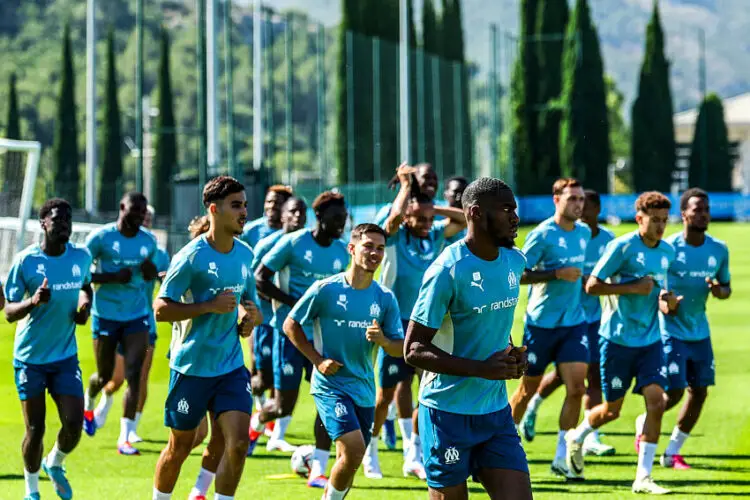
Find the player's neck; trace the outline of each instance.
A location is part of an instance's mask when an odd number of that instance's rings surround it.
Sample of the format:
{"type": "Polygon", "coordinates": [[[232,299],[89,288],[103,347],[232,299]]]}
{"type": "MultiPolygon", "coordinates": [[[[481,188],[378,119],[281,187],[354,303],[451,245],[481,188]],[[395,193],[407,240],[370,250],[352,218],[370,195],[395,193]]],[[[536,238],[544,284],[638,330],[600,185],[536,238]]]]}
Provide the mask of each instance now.
{"type": "Polygon", "coordinates": [[[653,239],[649,237],[645,234],[639,231],[639,235],[643,243],[649,248],[656,248],[659,244],[660,240],[658,239],[653,239]]]}
{"type": "Polygon", "coordinates": [[[705,241],[705,232],[701,231],[695,231],[688,229],[690,228],[685,227],[683,231],[683,236],[687,244],[693,246],[701,246],[705,241]]]}
{"type": "Polygon", "coordinates": [[[554,218],[555,223],[563,229],[567,231],[573,230],[575,226],[575,221],[571,221],[563,217],[562,214],[555,213],[554,218]]]}
{"type": "Polygon", "coordinates": [[[41,250],[47,255],[52,257],[56,257],[61,255],[65,252],[66,243],[61,243],[48,241],[45,237],[40,245],[41,250]]]}
{"type": "Polygon", "coordinates": [[[589,228],[590,228],[592,234],[592,238],[596,237],[600,232],[601,230],[598,224],[589,224],[589,228]]]}
{"type": "Polygon", "coordinates": [[[268,218],[267,219],[267,223],[269,227],[276,230],[284,228],[281,220],[275,220],[268,218]]]}
{"type": "Polygon", "coordinates": [[[474,255],[483,260],[490,261],[496,260],[499,254],[500,250],[488,236],[484,235],[478,235],[472,231],[469,231],[465,239],[467,247],[474,255]]]}
{"type": "Polygon", "coordinates": [[[319,245],[323,247],[327,247],[331,245],[333,238],[321,230],[320,226],[316,226],[312,232],[312,236],[315,242],[319,245]]]}
{"type": "Polygon", "coordinates": [[[129,227],[124,224],[124,220],[120,216],[116,223],[118,231],[124,236],[130,238],[134,237],[138,232],[140,228],[139,227],[133,228],[129,227]]]}
{"type": "Polygon", "coordinates": [[[227,253],[231,252],[234,246],[234,236],[230,233],[220,230],[213,225],[211,225],[205,235],[206,240],[212,248],[221,253],[227,253]]]}
{"type": "Polygon", "coordinates": [[[345,272],[345,278],[352,288],[356,290],[360,290],[368,288],[371,284],[373,280],[373,273],[366,270],[354,264],[345,272]]]}

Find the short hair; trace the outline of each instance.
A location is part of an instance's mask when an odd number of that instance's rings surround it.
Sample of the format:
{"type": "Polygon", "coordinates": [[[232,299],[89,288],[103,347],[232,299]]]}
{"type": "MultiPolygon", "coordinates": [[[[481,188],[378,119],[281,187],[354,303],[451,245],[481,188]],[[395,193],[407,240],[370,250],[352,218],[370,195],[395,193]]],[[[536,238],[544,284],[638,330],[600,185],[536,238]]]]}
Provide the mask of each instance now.
{"type": "Polygon", "coordinates": [[[671,208],[671,202],[665,195],[657,191],[649,191],[641,194],[637,199],[635,203],[635,207],[636,211],[645,213],[649,210],[654,209],[667,209],[671,208]]]}
{"type": "Polygon", "coordinates": [[[565,188],[569,188],[582,187],[582,185],[577,179],[570,177],[564,177],[556,180],[553,184],[552,189],[553,195],[561,195],[565,188]]]}
{"type": "Polygon", "coordinates": [[[218,176],[208,181],[204,187],[202,197],[204,206],[207,207],[212,203],[223,200],[231,194],[239,193],[245,191],[245,186],[234,178],[229,176],[218,176]]]}
{"type": "Polygon", "coordinates": [[[41,220],[46,218],[50,214],[52,210],[56,208],[61,209],[65,208],[69,211],[72,211],[72,208],[68,201],[64,199],[55,197],[48,200],[43,204],[39,211],[39,219],[41,220]]]}
{"type": "Polygon", "coordinates": [[[321,213],[331,206],[345,206],[345,201],[344,197],[341,193],[329,190],[319,194],[312,203],[313,210],[317,213],[321,213]]]}
{"type": "Polygon", "coordinates": [[[415,202],[421,204],[434,203],[434,200],[425,194],[421,192],[416,192],[418,193],[412,193],[409,199],[410,202],[415,202]]]}
{"type": "Polygon", "coordinates": [[[482,200],[488,196],[498,196],[501,192],[508,191],[512,192],[511,188],[504,182],[500,179],[488,177],[482,177],[470,183],[466,188],[462,196],[462,204],[465,209],[471,206],[480,205],[482,200]]]}
{"type": "Polygon", "coordinates": [[[707,192],[700,188],[690,188],[683,193],[680,199],[680,211],[686,211],[689,200],[693,197],[703,198],[708,204],[709,200],[709,197],[707,192]]]}
{"type": "Polygon", "coordinates": [[[591,203],[595,204],[597,206],[601,207],[601,202],[599,193],[594,190],[590,189],[584,190],[585,201],[591,203]]]}
{"type": "Polygon", "coordinates": [[[387,236],[383,228],[375,224],[369,223],[362,223],[355,226],[351,233],[350,240],[353,242],[359,241],[365,233],[376,233],[382,235],[384,239],[387,239],[387,236]]]}
{"type": "Polygon", "coordinates": [[[126,200],[132,203],[139,202],[147,205],[148,203],[147,199],[143,193],[139,192],[132,191],[123,195],[120,202],[121,203],[125,202],[126,200]]]}
{"type": "Polygon", "coordinates": [[[151,204],[147,205],[147,213],[153,217],[155,216],[155,209],[151,204]]]}
{"type": "Polygon", "coordinates": [[[189,224],[188,229],[191,239],[193,239],[205,233],[209,230],[210,226],[210,218],[206,215],[194,217],[189,224]]]}
{"type": "Polygon", "coordinates": [[[267,194],[271,192],[274,192],[283,196],[287,198],[293,195],[293,190],[291,186],[284,185],[280,184],[270,186],[265,193],[267,194]]]}
{"type": "Polygon", "coordinates": [[[282,206],[282,211],[284,210],[287,205],[291,205],[293,203],[301,203],[306,210],[307,206],[305,202],[302,198],[293,195],[288,198],[285,201],[282,206]]]}
{"type": "Polygon", "coordinates": [[[465,186],[468,185],[468,180],[463,176],[458,175],[454,175],[445,180],[445,185],[447,188],[447,185],[451,182],[455,181],[461,183],[465,186]]]}

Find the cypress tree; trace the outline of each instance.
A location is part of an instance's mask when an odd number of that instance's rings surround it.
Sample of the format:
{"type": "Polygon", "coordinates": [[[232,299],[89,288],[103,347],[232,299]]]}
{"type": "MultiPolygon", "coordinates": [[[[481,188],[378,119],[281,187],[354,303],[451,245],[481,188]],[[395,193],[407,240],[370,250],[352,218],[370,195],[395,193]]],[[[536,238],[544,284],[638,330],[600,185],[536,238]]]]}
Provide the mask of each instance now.
{"type": "MultiPolygon", "coordinates": [[[[102,155],[102,163],[99,178],[99,195],[98,208],[103,212],[116,212],[119,202],[119,190],[122,183],[123,164],[122,157],[120,111],[117,96],[117,78],[115,60],[115,47],[114,30],[110,28],[107,39],[107,59],[104,110],[104,122],[101,145],[102,155]]],[[[166,186],[162,186],[163,190],[166,190],[166,186]]]]}
{"type": "Polygon", "coordinates": [[[55,130],[54,150],[53,155],[55,163],[54,184],[54,190],[57,195],[64,198],[74,207],[79,207],[79,153],[77,141],[78,132],[77,127],[77,117],[74,92],[75,86],[75,78],[72,57],[70,35],[70,25],[66,23],[63,36],[61,81],[55,130]]]}
{"type": "Polygon", "coordinates": [[[601,193],[608,192],[608,166],[611,160],[607,98],[603,64],[597,31],[591,19],[588,0],[577,0],[575,11],[568,28],[564,57],[564,85],[562,103],[562,122],[560,132],[560,160],[563,175],[576,177],[587,187],[601,193]]]}
{"type": "Polygon", "coordinates": [[[454,0],[443,0],[440,21],[440,69],[439,74],[440,120],[440,126],[442,133],[442,142],[436,146],[441,149],[442,166],[437,170],[439,175],[446,177],[454,174],[456,170],[456,118],[455,114],[456,108],[454,104],[455,95],[454,64],[456,60],[456,24],[454,0]]]}
{"type": "Polygon", "coordinates": [[[534,36],[538,0],[522,0],[520,11],[521,36],[518,42],[518,55],[512,76],[511,86],[512,120],[512,158],[515,175],[515,189],[518,194],[547,194],[551,187],[540,182],[537,172],[538,152],[537,99],[540,67],[537,55],[530,37],[534,36]]]}
{"type": "Polygon", "coordinates": [[[539,67],[544,69],[540,73],[538,89],[537,105],[540,109],[538,118],[539,146],[538,174],[542,183],[551,185],[560,175],[560,125],[562,113],[559,103],[562,86],[562,57],[569,12],[567,2],[556,0],[540,0],[537,9],[536,32],[537,39],[532,42],[537,55],[539,67]]]}
{"type": "Polygon", "coordinates": [[[715,192],[732,192],[732,172],[733,168],[729,144],[727,127],[724,118],[724,109],[721,99],[715,94],[709,94],[701,104],[694,135],[689,164],[689,185],[698,186],[708,191],[715,192]]]}
{"type": "Polygon", "coordinates": [[[434,110],[435,102],[433,88],[433,65],[439,53],[438,22],[433,0],[424,0],[422,14],[422,47],[424,54],[423,59],[417,62],[423,65],[423,100],[424,106],[418,118],[417,126],[423,127],[425,158],[418,158],[418,161],[430,163],[434,165],[436,160],[435,147],[435,135],[434,110]]]}
{"type": "MultiPolygon", "coordinates": [[[[154,173],[156,181],[155,186],[171,186],[172,177],[177,169],[177,136],[175,132],[176,124],[170,70],[170,43],[169,34],[163,26],[161,30],[159,71],[157,85],[157,94],[159,114],[157,120],[157,127],[159,131],[156,137],[154,163],[154,173]]],[[[171,199],[172,189],[154,189],[154,205],[157,215],[168,215],[171,210],[171,199]]]]}
{"type": "MultiPolygon", "coordinates": [[[[8,152],[5,155],[5,168],[3,169],[2,190],[7,192],[20,193],[22,190],[23,176],[23,168],[22,166],[23,156],[20,152],[8,152]]],[[[13,72],[9,78],[8,103],[8,110],[4,135],[7,139],[21,139],[20,122],[18,107],[16,87],[16,76],[13,72]]]]}
{"type": "Polygon", "coordinates": [[[339,29],[337,72],[336,90],[338,103],[336,121],[337,125],[336,144],[337,166],[337,181],[342,184],[348,182],[349,167],[349,152],[350,142],[348,138],[348,98],[349,94],[347,70],[349,43],[349,37],[348,33],[352,27],[352,22],[356,12],[356,0],[342,0],[342,19],[339,29]]]}
{"type": "Polygon", "coordinates": [[[632,107],[632,163],[634,187],[636,192],[655,190],[667,192],[671,189],[672,175],[676,160],[673,117],[673,106],[669,80],[669,64],[665,56],[664,43],[664,36],[661,24],[658,1],[655,1],[651,20],[647,26],[645,56],[641,70],[637,97],[632,107]]]}
{"type": "Polygon", "coordinates": [[[470,83],[469,70],[465,54],[465,39],[461,4],[461,0],[453,0],[453,26],[455,38],[454,58],[458,65],[458,81],[453,81],[461,87],[454,90],[454,95],[460,100],[456,104],[461,106],[455,112],[460,115],[460,130],[456,130],[456,140],[461,142],[461,150],[456,149],[457,174],[471,177],[473,173],[473,147],[470,112],[470,94],[469,89],[470,83]]]}

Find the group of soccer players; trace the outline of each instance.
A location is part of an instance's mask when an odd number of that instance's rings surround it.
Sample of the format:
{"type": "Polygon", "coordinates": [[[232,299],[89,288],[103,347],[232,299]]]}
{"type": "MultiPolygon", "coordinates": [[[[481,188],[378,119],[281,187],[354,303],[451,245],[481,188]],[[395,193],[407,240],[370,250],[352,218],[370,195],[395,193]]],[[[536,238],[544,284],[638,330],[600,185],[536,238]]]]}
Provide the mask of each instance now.
{"type": "Polygon", "coordinates": [[[680,450],[697,420],[715,373],[705,306],[709,294],[723,300],[731,295],[727,246],[706,234],[710,217],[707,193],[689,189],[680,200],[684,231],[662,240],[671,202],[658,192],[643,193],[636,203],[637,230],[619,238],[598,225],[600,198],[573,179],[559,179],[552,188],[556,214],[531,231],[522,250],[515,247],[519,219],[513,191],[499,179],[448,179],[443,204],[435,204],[438,180],[430,165],[403,165],[393,178],[399,192],[375,222],[353,226],[348,244],[341,240],[349,217],[344,196],[332,190],[321,193],[312,203],[315,225],[306,229],[307,205],[286,186],[272,186],[266,194],[263,218],[247,223],[247,201],[243,184],[223,175],[205,184],[202,201],[207,214],[191,224],[191,241],[170,260],[147,229],[153,215],[144,196],[132,192],[122,198],[118,220],[89,235],[85,247],[71,244],[72,209],[63,199],[50,199],[38,212],[44,239],[17,255],[5,286],[7,319],[19,322],[14,350],[15,378],[27,428],[23,448],[27,500],[38,499],[39,468],[49,476],[60,499],[73,497],[62,461],[77,445],[83,428],[91,437],[105,423],[115,391],[127,380],[118,452],[136,456],[137,426],[144,404],[158,321],[174,324],[169,354],[171,373],[164,420],[171,433],[156,466],[152,499],[170,499],[183,463],[212,429],[190,500],[203,500],[214,481],[217,500],[233,499],[247,458],[265,433],[268,451],[294,452],[285,439],[305,373],[316,405],[315,444],[308,486],[324,488],[323,499],[344,499],[361,464],[368,478],[383,478],[377,455],[381,430],[387,447],[396,446],[389,406],[397,412],[404,453],[403,475],[426,479],[431,498],[467,499],[469,477],[481,483],[492,498],[531,498],[531,482],[520,436],[534,440],[536,416],[543,400],[562,384],[566,390],[552,472],[569,480],[583,480],[584,454],[609,455],[615,450],[600,441],[596,429],[618,417],[626,393],[635,378],[634,392],[644,395],[647,412],[636,421],[637,469],[633,492],[667,493],[650,478],[663,414],[689,392],[661,462],[664,467],[688,468],[680,450]],[[96,368],[85,394],[77,358],[75,328],[91,316],[96,368]],[[42,457],[46,390],[57,404],[62,426],[53,450],[42,457]],[[514,346],[510,334],[522,284],[530,284],[522,346],[514,346]],[[245,367],[241,338],[248,338],[252,360],[250,370],[245,367]],[[413,377],[421,378],[418,405],[413,404],[413,377]],[[504,380],[522,379],[509,399],[504,380]],[[336,443],[336,461],[326,477],[331,444],[336,443]],[[155,280],[163,282],[152,305],[155,280]]]}

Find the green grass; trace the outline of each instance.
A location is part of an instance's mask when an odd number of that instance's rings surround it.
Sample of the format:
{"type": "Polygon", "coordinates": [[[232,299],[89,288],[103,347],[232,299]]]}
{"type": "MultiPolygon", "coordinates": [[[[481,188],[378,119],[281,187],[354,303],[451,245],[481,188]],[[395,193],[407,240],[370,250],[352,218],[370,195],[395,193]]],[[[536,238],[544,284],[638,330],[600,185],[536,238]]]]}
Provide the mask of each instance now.
{"type": "MultiPolygon", "coordinates": [[[[711,233],[726,241],[732,251],[733,297],[727,302],[711,301],[709,309],[716,358],[717,386],[712,389],[704,414],[684,450],[694,470],[683,472],[665,470],[656,465],[654,475],[661,483],[677,492],[674,498],[739,497],[750,493],[750,347],[746,309],[750,308],[750,254],[744,250],[750,246],[750,224],[713,224],[711,233]]],[[[141,446],[142,457],[121,457],[116,453],[115,443],[119,430],[120,401],[115,404],[106,427],[92,439],[84,435],[80,445],[67,460],[69,476],[78,499],[150,499],[155,462],[168,434],[162,423],[162,411],[168,383],[168,366],[165,357],[169,331],[162,325],[150,387],[150,396],[139,434],[149,440],[141,446]]],[[[554,450],[562,392],[558,391],[541,409],[536,440],[526,448],[531,469],[535,497],[541,499],[585,497],[598,500],[633,497],[629,490],[634,474],[636,458],[632,447],[634,418],[644,408],[641,397],[628,396],[621,419],[604,428],[604,440],[617,447],[618,453],[615,457],[588,460],[585,484],[569,485],[549,474],[549,466],[554,450]]],[[[24,492],[20,443],[25,430],[13,380],[12,358],[13,328],[2,322],[0,326],[0,361],[5,368],[0,376],[0,426],[3,438],[0,442],[0,499],[21,499],[24,492]]],[[[272,479],[268,476],[289,473],[289,456],[267,453],[261,443],[255,456],[248,460],[237,499],[319,499],[320,490],[308,490],[300,479],[272,479]]],[[[380,451],[386,480],[367,480],[359,472],[350,499],[378,498],[399,499],[426,498],[426,487],[421,482],[400,478],[401,452],[380,451]]],[[[300,400],[288,434],[289,441],[296,444],[312,443],[313,403],[306,393],[300,400]]],[[[186,499],[198,471],[202,449],[197,449],[184,465],[174,498],[186,499]]],[[[91,374],[94,366],[89,326],[79,329],[78,336],[81,363],[85,379],[91,374]]],[[[49,451],[59,425],[52,401],[48,399],[47,435],[45,439],[45,453],[49,451]]],[[[665,417],[659,452],[663,451],[676,418],[673,410],[665,417]]],[[[525,297],[517,309],[514,337],[518,343],[521,337],[525,297]]],[[[43,498],[55,498],[51,484],[45,478],[40,485],[43,498]]],[[[483,497],[482,489],[472,483],[471,490],[474,497],[483,497]]],[[[631,230],[632,225],[614,228],[618,234],[631,230]]],[[[679,230],[678,226],[671,226],[668,233],[679,230]]]]}

